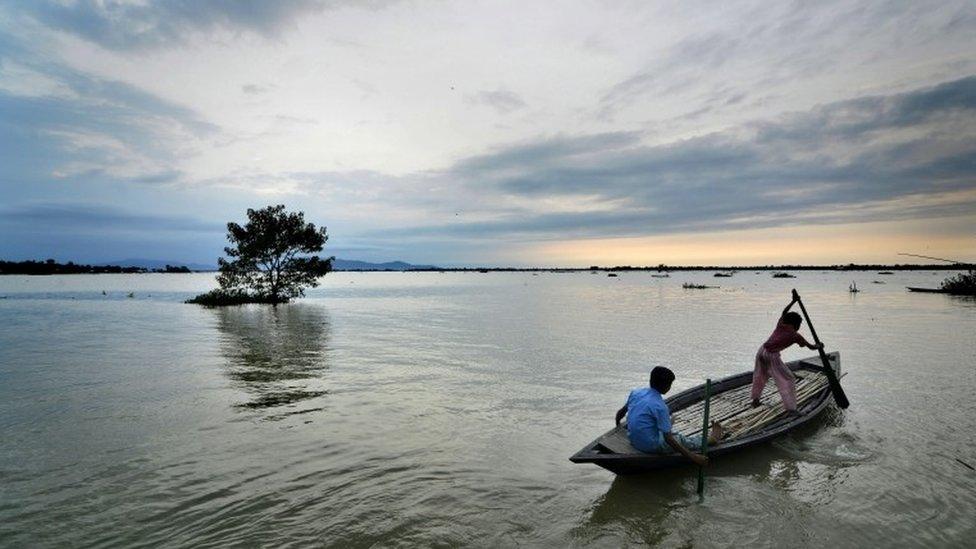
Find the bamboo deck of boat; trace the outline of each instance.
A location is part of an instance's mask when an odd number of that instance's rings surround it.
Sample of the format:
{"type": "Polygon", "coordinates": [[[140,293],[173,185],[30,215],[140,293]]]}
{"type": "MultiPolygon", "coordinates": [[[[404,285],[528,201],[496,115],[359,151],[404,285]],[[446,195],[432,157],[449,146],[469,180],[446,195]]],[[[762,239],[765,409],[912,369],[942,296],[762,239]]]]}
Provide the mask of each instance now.
{"type": "MultiPolygon", "coordinates": [[[[832,400],[826,376],[820,369],[820,358],[814,357],[787,363],[796,376],[799,417],[790,417],[785,414],[781,399],[772,380],[766,386],[761,397],[761,406],[752,408],[750,392],[752,372],[748,371],[712,383],[713,396],[710,401],[710,419],[721,422],[728,432],[718,444],[709,446],[709,457],[717,456],[763,442],[788,431],[812,419],[822,411],[832,400]]],[[[676,453],[660,454],[647,454],[634,449],[628,440],[626,425],[622,424],[599,437],[569,459],[577,463],[593,463],[621,474],[639,472],[686,463],[686,459],[676,453]]],[[[686,390],[666,400],[672,414],[672,431],[689,436],[701,434],[703,399],[703,385],[686,390]]],[[[840,360],[838,352],[828,354],[834,372],[840,377],[840,360]]]]}

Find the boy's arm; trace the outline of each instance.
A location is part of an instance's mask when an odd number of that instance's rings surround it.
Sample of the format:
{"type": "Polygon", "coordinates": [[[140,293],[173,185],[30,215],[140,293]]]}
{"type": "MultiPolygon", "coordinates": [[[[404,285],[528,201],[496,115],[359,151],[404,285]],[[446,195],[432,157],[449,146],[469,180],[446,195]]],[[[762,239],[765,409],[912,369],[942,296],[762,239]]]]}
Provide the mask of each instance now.
{"type": "Polygon", "coordinates": [[[822,347],[822,343],[818,344],[811,344],[805,340],[802,335],[798,334],[796,336],[796,343],[801,346],[812,350],[816,350],[822,347]]]}
{"type": "Polygon", "coordinates": [[[615,425],[619,425],[622,420],[626,414],[628,409],[626,404],[616,412],[615,421],[615,425]]]}
{"type": "Polygon", "coordinates": [[[781,314],[781,318],[787,314],[795,303],[797,302],[797,297],[795,293],[794,296],[790,303],[785,307],[781,314]]]}
{"type": "Polygon", "coordinates": [[[708,461],[707,457],[690,451],[674,438],[675,437],[669,432],[663,435],[665,440],[671,448],[699,466],[707,466],[708,461]]]}

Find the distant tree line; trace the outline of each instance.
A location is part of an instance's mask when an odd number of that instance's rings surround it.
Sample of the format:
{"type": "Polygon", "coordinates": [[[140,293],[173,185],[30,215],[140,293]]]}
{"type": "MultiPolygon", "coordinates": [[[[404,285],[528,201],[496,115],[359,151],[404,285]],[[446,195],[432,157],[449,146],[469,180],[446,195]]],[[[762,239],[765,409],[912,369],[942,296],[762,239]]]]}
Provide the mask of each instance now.
{"type": "Polygon", "coordinates": [[[29,260],[18,262],[0,260],[0,275],[46,275],[69,274],[124,274],[153,272],[164,273],[191,273],[190,269],[185,266],[166,265],[164,269],[148,269],[141,267],[126,267],[110,265],[94,265],[76,264],[71,261],[61,264],[52,259],[42,261],[29,260]]]}
{"type": "Polygon", "coordinates": [[[750,271],[875,271],[883,270],[892,271],[950,271],[971,267],[971,264],[958,264],[954,265],[938,264],[857,264],[835,265],[777,265],[731,266],[727,265],[697,266],[663,265],[655,266],[632,266],[628,265],[576,267],[453,267],[386,269],[342,269],[348,272],[378,272],[382,271],[415,272],[538,272],[569,273],[591,271],[616,272],[621,271],[649,271],[658,272],[681,271],[719,271],[723,272],[750,271]]]}

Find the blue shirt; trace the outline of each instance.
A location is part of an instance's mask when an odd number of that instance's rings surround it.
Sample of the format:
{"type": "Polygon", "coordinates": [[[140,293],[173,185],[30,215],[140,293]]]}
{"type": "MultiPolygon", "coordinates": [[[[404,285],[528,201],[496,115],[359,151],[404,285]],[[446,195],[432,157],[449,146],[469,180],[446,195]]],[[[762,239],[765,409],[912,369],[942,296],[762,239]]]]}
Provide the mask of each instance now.
{"type": "Polygon", "coordinates": [[[644,452],[657,452],[661,447],[664,434],[670,432],[672,427],[669,410],[661,394],[655,389],[647,387],[635,389],[630,393],[627,403],[627,417],[628,437],[633,447],[644,452]]]}

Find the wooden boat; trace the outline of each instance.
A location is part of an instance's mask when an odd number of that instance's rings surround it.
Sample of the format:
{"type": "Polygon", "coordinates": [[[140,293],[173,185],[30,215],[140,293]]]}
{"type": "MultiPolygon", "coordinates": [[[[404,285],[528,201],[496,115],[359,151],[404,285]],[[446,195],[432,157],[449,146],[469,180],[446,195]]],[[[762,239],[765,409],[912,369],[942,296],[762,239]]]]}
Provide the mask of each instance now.
{"type": "MultiPolygon", "coordinates": [[[[712,382],[712,390],[710,418],[723,424],[730,432],[715,445],[709,445],[708,454],[710,460],[766,442],[815,419],[833,400],[832,394],[819,356],[786,363],[797,377],[798,403],[799,416],[788,417],[774,384],[770,381],[762,394],[760,408],[752,408],[750,394],[752,371],[745,372],[712,382]],[[756,416],[755,422],[746,418],[756,416]]],[[[632,474],[681,465],[690,465],[689,461],[678,453],[650,454],[638,451],[630,445],[627,435],[626,421],[588,444],[569,459],[575,463],[592,463],[618,474],[632,474]]],[[[666,400],[672,415],[672,429],[687,436],[701,433],[704,384],[684,391],[666,400]]],[[[840,354],[835,352],[827,354],[833,371],[840,377],[840,354]]]]}
{"type": "Polygon", "coordinates": [[[945,290],[940,288],[932,288],[910,287],[906,287],[910,292],[929,293],[949,293],[945,290]]]}

